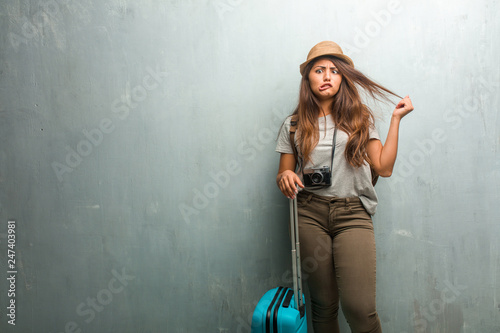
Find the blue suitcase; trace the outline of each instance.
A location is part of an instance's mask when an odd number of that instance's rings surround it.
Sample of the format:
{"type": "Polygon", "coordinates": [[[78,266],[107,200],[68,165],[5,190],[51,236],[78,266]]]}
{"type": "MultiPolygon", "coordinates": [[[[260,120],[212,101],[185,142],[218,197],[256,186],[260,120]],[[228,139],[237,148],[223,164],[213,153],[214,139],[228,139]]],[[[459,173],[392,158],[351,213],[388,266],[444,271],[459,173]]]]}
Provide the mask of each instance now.
{"type": "Polygon", "coordinates": [[[302,333],[307,332],[307,321],[305,311],[305,305],[304,296],[302,292],[302,283],[300,253],[300,246],[298,234],[298,227],[297,204],[296,199],[290,199],[290,231],[292,252],[293,289],[285,287],[279,287],[267,291],[257,304],[252,317],[251,333],[302,333]]]}

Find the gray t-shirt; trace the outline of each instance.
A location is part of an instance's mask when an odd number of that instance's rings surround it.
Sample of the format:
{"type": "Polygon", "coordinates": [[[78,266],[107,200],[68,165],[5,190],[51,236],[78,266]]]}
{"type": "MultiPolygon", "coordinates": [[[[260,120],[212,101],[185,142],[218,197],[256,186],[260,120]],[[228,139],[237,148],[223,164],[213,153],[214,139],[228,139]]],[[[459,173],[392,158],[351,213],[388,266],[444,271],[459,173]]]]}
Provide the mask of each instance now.
{"type": "MultiPolygon", "coordinates": [[[[322,196],[347,198],[348,197],[359,197],[366,210],[370,215],[374,215],[378,201],[377,195],[372,184],[370,166],[366,163],[362,166],[358,168],[351,166],[346,159],[344,153],[348,137],[347,133],[339,129],[337,131],[335,153],[333,163],[331,185],[319,188],[306,188],[306,190],[322,196]]],[[[319,142],[312,152],[311,157],[312,162],[307,163],[304,167],[305,170],[314,167],[331,166],[332,148],[332,142],[335,126],[332,117],[328,116],[318,118],[319,136],[319,142]],[[325,120],[326,122],[326,136],[325,133],[325,120]]],[[[290,136],[289,131],[290,127],[291,115],[285,121],[280,131],[277,142],[276,151],[282,153],[293,154],[293,150],[290,144],[290,136]]],[[[380,136],[373,125],[370,129],[370,139],[376,139],[380,140],[380,136]]],[[[300,156],[300,150],[297,144],[297,133],[295,139],[295,144],[300,156]]],[[[298,175],[303,182],[303,176],[301,171],[298,175]]]]}

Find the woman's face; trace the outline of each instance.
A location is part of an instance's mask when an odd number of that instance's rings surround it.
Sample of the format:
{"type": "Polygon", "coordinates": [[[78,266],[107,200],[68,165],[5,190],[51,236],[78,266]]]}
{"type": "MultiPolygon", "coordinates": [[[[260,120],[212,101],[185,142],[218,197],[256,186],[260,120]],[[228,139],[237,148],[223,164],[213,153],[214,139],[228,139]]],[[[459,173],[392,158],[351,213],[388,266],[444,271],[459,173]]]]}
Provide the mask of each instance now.
{"type": "Polygon", "coordinates": [[[342,76],[332,61],[328,59],[321,59],[316,61],[309,73],[309,77],[310,87],[315,96],[319,99],[323,101],[324,100],[332,99],[336,94],[339,90],[340,85],[342,80],[342,76]]]}

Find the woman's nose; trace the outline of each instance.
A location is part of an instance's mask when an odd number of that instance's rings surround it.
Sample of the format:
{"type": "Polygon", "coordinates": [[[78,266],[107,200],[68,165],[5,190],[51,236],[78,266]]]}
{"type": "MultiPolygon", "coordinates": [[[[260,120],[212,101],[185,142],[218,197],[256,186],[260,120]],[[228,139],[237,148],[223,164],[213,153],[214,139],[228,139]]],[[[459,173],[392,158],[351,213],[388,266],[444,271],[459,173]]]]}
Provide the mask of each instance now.
{"type": "Polygon", "coordinates": [[[330,75],[331,75],[329,71],[325,71],[324,78],[325,81],[330,81],[330,75]]]}

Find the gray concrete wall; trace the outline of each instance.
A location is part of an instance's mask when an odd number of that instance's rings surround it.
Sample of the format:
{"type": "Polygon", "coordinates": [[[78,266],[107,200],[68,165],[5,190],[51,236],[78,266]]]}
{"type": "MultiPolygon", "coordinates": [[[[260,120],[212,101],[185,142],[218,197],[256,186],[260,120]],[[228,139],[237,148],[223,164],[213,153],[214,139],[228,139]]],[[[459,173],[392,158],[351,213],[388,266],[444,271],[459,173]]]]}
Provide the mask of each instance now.
{"type": "MultiPolygon", "coordinates": [[[[360,70],[401,95],[410,94],[417,110],[402,121],[398,162],[393,176],[376,184],[381,203],[374,218],[378,253],[378,308],[385,332],[497,332],[500,326],[500,257],[498,212],[500,156],[499,121],[499,3],[493,0],[467,1],[259,1],[225,0],[214,1],[104,0],[13,0],[0,3],[0,327],[2,332],[249,332],[249,319],[257,301],[267,289],[291,282],[287,221],[287,201],[274,185],[279,156],[273,151],[280,122],[295,106],[300,78],[298,67],[314,44],[325,39],[338,42],[360,70]],[[14,267],[9,265],[9,220],[15,221],[14,267]],[[15,326],[9,324],[9,303],[15,301],[15,326]],[[11,281],[15,281],[15,295],[10,295],[11,281]]],[[[393,105],[377,107],[379,132],[385,137],[393,105]]]]}

